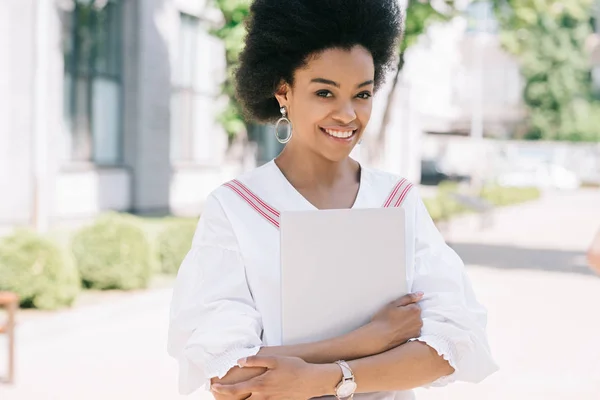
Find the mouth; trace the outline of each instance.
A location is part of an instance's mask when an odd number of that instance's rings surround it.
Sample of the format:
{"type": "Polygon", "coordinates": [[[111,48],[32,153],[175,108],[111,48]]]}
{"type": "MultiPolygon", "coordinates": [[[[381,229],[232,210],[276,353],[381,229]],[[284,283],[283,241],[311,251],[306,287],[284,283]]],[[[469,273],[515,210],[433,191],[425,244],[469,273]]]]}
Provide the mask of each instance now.
{"type": "Polygon", "coordinates": [[[321,131],[330,138],[338,141],[347,142],[351,142],[354,137],[357,133],[359,129],[331,129],[319,127],[321,131]]]}

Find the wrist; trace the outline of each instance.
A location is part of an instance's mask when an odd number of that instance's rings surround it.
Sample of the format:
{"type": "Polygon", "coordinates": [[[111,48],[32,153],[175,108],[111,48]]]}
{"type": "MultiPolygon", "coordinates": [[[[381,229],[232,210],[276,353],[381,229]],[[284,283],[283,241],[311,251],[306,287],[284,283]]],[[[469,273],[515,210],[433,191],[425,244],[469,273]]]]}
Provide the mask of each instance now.
{"type": "Polygon", "coordinates": [[[329,364],[314,364],[315,380],[315,395],[312,397],[331,396],[335,396],[336,387],[342,379],[343,375],[339,366],[333,362],[329,364]]]}
{"type": "Polygon", "coordinates": [[[366,353],[359,358],[368,357],[382,353],[388,350],[389,343],[391,342],[390,337],[391,336],[383,323],[376,321],[372,321],[355,331],[361,337],[358,339],[362,341],[362,347],[366,353]]]}

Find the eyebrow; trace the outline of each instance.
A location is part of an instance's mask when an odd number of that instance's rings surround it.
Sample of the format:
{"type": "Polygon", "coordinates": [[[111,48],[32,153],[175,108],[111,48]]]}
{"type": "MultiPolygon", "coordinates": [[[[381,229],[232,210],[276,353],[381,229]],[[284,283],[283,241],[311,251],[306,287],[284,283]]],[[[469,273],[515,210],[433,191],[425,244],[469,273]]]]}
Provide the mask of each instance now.
{"type": "MultiPolygon", "coordinates": [[[[315,78],[311,80],[311,83],[320,83],[330,85],[335,87],[340,88],[340,84],[334,81],[322,78],[315,78]]],[[[359,88],[373,84],[374,84],[374,80],[369,80],[357,85],[357,88],[359,88]]]]}

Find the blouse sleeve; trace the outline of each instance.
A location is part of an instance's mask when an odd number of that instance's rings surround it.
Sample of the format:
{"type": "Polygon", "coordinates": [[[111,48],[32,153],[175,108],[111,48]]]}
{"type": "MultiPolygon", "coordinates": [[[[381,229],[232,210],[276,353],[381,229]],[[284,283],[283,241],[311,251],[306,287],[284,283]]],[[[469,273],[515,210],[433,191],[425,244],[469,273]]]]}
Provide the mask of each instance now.
{"type": "Polygon", "coordinates": [[[455,381],[478,383],[499,369],[491,355],[486,333],[487,311],[477,300],[461,259],[445,242],[432,220],[421,199],[419,197],[416,213],[416,232],[415,275],[412,291],[421,291],[425,294],[421,303],[423,325],[421,335],[417,340],[427,344],[438,352],[456,370],[450,375],[439,379],[428,386],[444,386],[455,381]]]}
{"type": "Polygon", "coordinates": [[[240,254],[236,237],[221,205],[212,195],[207,201],[195,233],[191,249],[180,266],[172,297],[168,338],[168,351],[179,363],[179,391],[183,394],[188,394],[209,383],[212,377],[222,378],[232,368],[237,365],[239,359],[257,354],[261,345],[262,324],[260,316],[256,309],[247,283],[244,264],[240,254]]]}

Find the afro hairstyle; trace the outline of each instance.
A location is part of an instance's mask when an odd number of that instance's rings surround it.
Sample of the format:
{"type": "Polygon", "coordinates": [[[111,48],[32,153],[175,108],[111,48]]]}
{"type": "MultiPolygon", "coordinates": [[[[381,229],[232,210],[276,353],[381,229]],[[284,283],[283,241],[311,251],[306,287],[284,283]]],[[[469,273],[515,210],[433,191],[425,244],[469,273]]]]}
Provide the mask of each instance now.
{"type": "Polygon", "coordinates": [[[293,85],[294,71],[305,65],[311,55],[333,48],[350,49],[358,44],[367,49],[373,57],[375,70],[375,91],[380,87],[388,70],[393,62],[398,42],[402,34],[402,16],[397,0],[254,0],[250,8],[245,44],[235,76],[236,95],[248,119],[263,122],[270,122],[280,117],[279,105],[274,95],[282,81],[293,85]]]}

